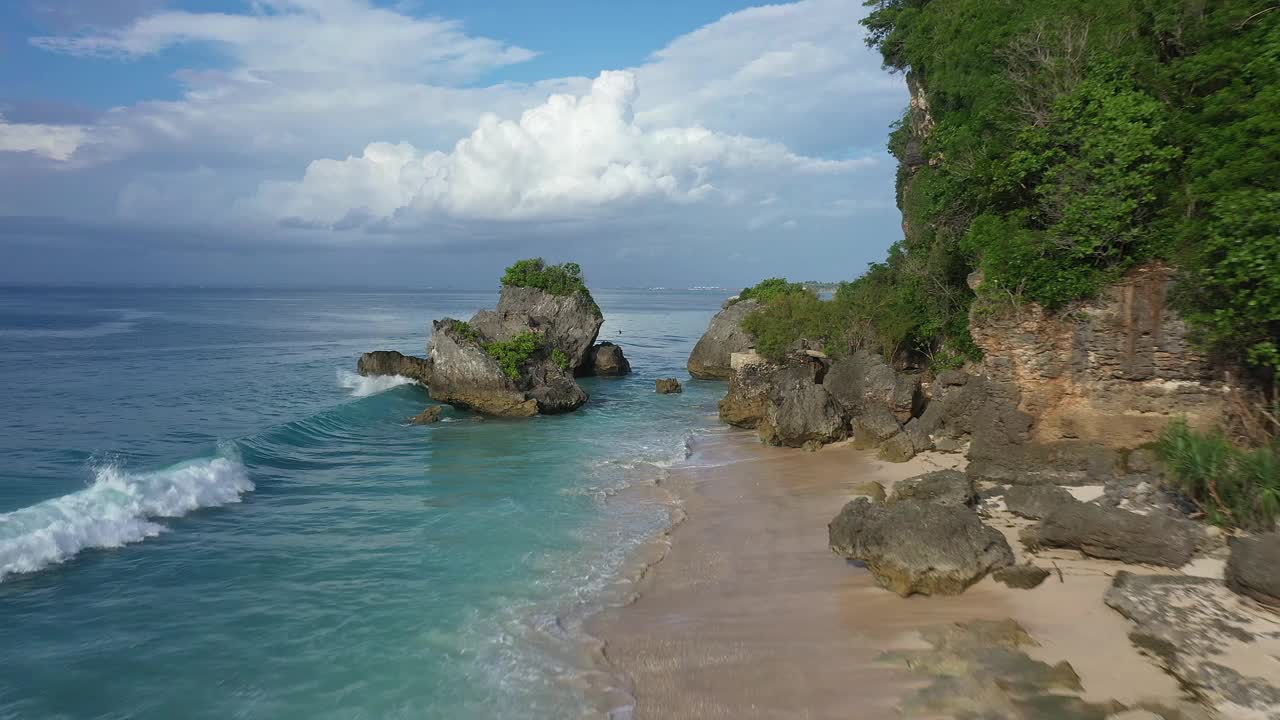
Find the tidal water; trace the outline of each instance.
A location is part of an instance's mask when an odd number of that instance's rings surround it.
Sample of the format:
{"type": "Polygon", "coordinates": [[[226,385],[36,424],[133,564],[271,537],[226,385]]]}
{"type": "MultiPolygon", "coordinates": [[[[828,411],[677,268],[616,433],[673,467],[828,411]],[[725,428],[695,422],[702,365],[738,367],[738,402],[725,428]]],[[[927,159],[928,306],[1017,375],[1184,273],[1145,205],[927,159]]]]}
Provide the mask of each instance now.
{"type": "Polygon", "coordinates": [[[597,291],[607,321],[600,337],[622,344],[636,372],[625,379],[584,379],[591,402],[574,414],[517,421],[482,419],[449,408],[441,424],[415,428],[404,421],[431,402],[424,388],[392,378],[360,378],[351,372],[361,351],[384,348],[422,355],[433,317],[465,317],[496,302],[495,292],[406,292],[0,289],[0,719],[172,718],[574,718],[592,710],[591,667],[584,665],[579,621],[610,596],[632,553],[668,526],[672,508],[635,489],[660,482],[666,467],[683,458],[689,437],[711,427],[722,385],[687,381],[684,395],[655,395],[655,377],[687,377],[683,361],[723,296],[704,292],[597,291]]]}

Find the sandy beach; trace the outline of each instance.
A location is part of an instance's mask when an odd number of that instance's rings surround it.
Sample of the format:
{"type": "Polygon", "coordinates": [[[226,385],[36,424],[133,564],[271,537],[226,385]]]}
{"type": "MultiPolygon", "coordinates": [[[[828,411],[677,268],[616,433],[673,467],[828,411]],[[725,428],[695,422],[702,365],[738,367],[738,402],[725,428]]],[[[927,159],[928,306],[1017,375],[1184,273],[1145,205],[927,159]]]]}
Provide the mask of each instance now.
{"type": "MultiPolygon", "coordinates": [[[[873,479],[890,489],[897,480],[963,463],[962,455],[927,453],[903,464],[880,463],[871,452],[840,443],[812,453],[761,446],[753,433],[726,431],[702,442],[687,465],[673,472],[667,488],[681,497],[685,519],[669,534],[670,551],[639,582],[634,603],[599,614],[590,624],[591,633],[604,641],[607,661],[635,698],[634,717],[642,719],[709,718],[894,718],[903,697],[923,682],[898,665],[876,660],[885,650],[921,647],[918,630],[931,625],[976,619],[1015,619],[1040,644],[1028,653],[1049,663],[1070,662],[1080,676],[1085,700],[1176,702],[1182,696],[1175,681],[1138,653],[1127,640],[1128,622],[1102,603],[1102,594],[1121,565],[1084,560],[1071,553],[1041,557],[1062,570],[1035,590],[1012,590],[987,577],[958,598],[902,597],[878,588],[867,570],[830,552],[826,525],[852,495],[852,486],[873,479]]],[[[1011,536],[1017,532],[1016,522],[994,523],[1011,536]]]]}

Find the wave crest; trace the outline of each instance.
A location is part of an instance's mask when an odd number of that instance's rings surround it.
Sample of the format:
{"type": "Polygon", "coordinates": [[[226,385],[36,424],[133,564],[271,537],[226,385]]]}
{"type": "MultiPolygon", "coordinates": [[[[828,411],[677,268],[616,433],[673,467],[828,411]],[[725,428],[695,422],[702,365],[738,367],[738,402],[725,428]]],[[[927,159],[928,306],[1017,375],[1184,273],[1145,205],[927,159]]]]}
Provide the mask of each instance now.
{"type": "Polygon", "coordinates": [[[83,490],[46,501],[0,516],[0,582],[9,574],[30,572],[67,560],[87,548],[112,548],[154,537],[166,529],[153,518],[176,518],[201,507],[213,507],[238,502],[242,494],[255,488],[244,465],[231,457],[216,457],[184,463],[164,470],[142,473],[128,473],[112,464],[98,468],[92,485],[83,490]]]}
{"type": "Polygon", "coordinates": [[[380,393],[398,386],[416,383],[413,379],[398,375],[387,375],[365,376],[346,370],[337,370],[337,379],[339,386],[350,391],[353,397],[364,397],[380,393]]]}

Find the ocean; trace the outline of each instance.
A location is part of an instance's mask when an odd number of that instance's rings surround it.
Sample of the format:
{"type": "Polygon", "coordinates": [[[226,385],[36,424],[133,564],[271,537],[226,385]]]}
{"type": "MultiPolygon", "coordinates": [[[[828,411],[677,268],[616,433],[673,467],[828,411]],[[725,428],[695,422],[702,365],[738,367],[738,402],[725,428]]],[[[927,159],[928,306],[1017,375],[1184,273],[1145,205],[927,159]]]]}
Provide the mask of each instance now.
{"type": "Polygon", "coordinates": [[[600,337],[622,344],[636,372],[624,379],[583,379],[591,401],[575,414],[522,420],[483,419],[449,408],[441,424],[415,428],[404,421],[430,403],[425,389],[397,378],[361,378],[352,372],[360,352],[387,348],[422,356],[432,318],[465,317],[496,302],[497,292],[417,291],[116,290],[0,289],[0,719],[344,718],[575,718],[598,711],[601,694],[622,697],[590,659],[592,645],[580,623],[602,604],[620,601],[636,553],[669,526],[677,509],[658,489],[667,468],[685,458],[690,440],[713,427],[722,384],[688,381],[683,362],[724,295],[690,291],[596,291],[606,321],[600,337]],[[683,395],[655,395],[653,379],[670,375],[686,381],[683,395]]]}

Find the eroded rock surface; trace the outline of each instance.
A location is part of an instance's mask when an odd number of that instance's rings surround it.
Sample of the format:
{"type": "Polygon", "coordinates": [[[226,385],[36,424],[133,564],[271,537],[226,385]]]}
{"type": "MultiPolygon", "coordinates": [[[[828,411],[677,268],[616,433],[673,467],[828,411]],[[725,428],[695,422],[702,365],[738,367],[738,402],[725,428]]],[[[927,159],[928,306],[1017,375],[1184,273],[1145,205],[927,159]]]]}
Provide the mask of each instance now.
{"type": "Polygon", "coordinates": [[[547,350],[558,349],[568,357],[570,373],[586,364],[603,322],[599,308],[589,294],[576,292],[565,295],[556,295],[536,288],[507,286],[502,289],[496,309],[478,311],[469,322],[481,335],[490,340],[507,341],[524,331],[533,330],[540,335],[547,350]]]}
{"type": "Polygon", "coordinates": [[[655,391],[659,394],[675,394],[682,393],[682,387],[677,378],[667,378],[665,379],[659,379],[655,381],[655,391]]]}
{"type": "Polygon", "coordinates": [[[692,377],[699,379],[727,379],[732,375],[731,354],[748,350],[754,346],[753,339],[740,327],[744,317],[760,305],[751,299],[732,303],[713,317],[708,328],[696,344],[687,362],[687,368],[692,377]]]}
{"type": "Polygon", "coordinates": [[[1226,582],[1230,588],[1259,602],[1275,608],[1280,608],[1280,533],[1273,532],[1253,537],[1238,539],[1231,544],[1230,554],[1225,573],[1226,582]]]}
{"type": "Polygon", "coordinates": [[[406,355],[396,351],[381,350],[363,353],[357,363],[357,372],[364,376],[374,376],[381,375],[406,377],[416,380],[424,385],[429,383],[432,370],[432,363],[427,359],[406,355]]]}
{"type": "Polygon", "coordinates": [[[900,481],[893,486],[892,502],[912,500],[931,502],[946,506],[963,507],[971,506],[976,500],[976,494],[973,482],[965,473],[954,470],[939,470],[900,481]]]}
{"type": "Polygon", "coordinates": [[[751,429],[755,429],[764,418],[768,409],[770,395],[773,385],[773,376],[781,367],[757,357],[748,362],[741,362],[734,370],[729,382],[728,392],[719,404],[719,416],[722,421],[733,426],[751,429]]]}
{"type": "Polygon", "coordinates": [[[1141,515],[1088,503],[1073,502],[1056,506],[1035,526],[1026,529],[1023,542],[1032,547],[1053,547],[1077,549],[1089,556],[1131,563],[1157,565],[1175,568],[1185,565],[1196,551],[1204,536],[1199,526],[1193,522],[1157,515],[1141,515]]]}
{"type": "Polygon", "coordinates": [[[1212,579],[1181,576],[1142,576],[1120,571],[1104,598],[1107,604],[1137,624],[1129,636],[1133,643],[1157,659],[1163,666],[1223,718],[1280,720],[1280,677],[1276,657],[1280,657],[1280,621],[1269,613],[1252,611],[1221,582],[1212,579]]]}
{"type": "Polygon", "coordinates": [[[847,435],[847,424],[841,406],[818,381],[825,370],[820,360],[798,356],[773,374],[768,403],[764,419],[758,424],[758,435],[767,444],[801,447],[808,442],[828,443],[844,439],[847,435]]]}
{"type": "Polygon", "coordinates": [[[1003,496],[1006,508],[1012,513],[1021,517],[1034,520],[1042,519],[1060,506],[1072,504],[1078,502],[1072,494],[1061,487],[1049,485],[1021,486],[1016,485],[1006,488],[1003,496]]]}
{"type": "Polygon", "coordinates": [[[587,362],[578,370],[577,374],[584,375],[592,375],[604,377],[619,377],[630,373],[632,368],[624,355],[621,347],[608,341],[595,344],[588,356],[587,362]]]}
{"type": "Polygon", "coordinates": [[[880,586],[906,596],[916,593],[928,595],[957,595],[992,570],[1012,564],[1014,560],[1012,551],[1001,532],[985,525],[971,509],[913,500],[886,505],[874,504],[865,498],[859,498],[847,504],[828,526],[830,547],[840,556],[864,562],[880,586]]]}

